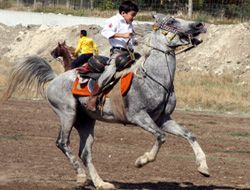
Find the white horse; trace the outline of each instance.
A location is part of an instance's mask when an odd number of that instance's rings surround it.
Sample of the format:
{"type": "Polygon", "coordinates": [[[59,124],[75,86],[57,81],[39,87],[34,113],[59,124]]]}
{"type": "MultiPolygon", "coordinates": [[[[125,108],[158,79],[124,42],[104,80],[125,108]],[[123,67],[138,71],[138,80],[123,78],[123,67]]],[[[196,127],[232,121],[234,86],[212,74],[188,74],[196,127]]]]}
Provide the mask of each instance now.
{"type": "Polygon", "coordinates": [[[111,103],[108,97],[103,108],[103,115],[98,112],[91,112],[83,106],[89,97],[72,96],[71,89],[77,74],[75,70],[68,71],[57,76],[47,62],[42,58],[35,56],[31,56],[16,64],[10,77],[10,83],[4,96],[7,100],[14,91],[16,86],[23,85],[24,88],[35,82],[40,90],[44,90],[44,84],[49,83],[47,90],[47,98],[50,105],[60,119],[61,127],[56,144],[59,149],[64,153],[71,163],[77,174],[77,182],[84,184],[87,178],[84,170],[72,152],[69,146],[70,142],[69,139],[72,128],[75,127],[79,133],[80,139],[79,157],[87,168],[91,178],[96,188],[103,189],[115,189],[114,185],[104,181],[98,174],[92,161],[92,154],[91,150],[94,140],[94,128],[96,120],[111,122],[127,123],[138,126],[155,136],[155,143],[149,152],[146,152],[134,162],[137,167],[141,167],[155,160],[158,152],[161,146],[165,141],[166,132],[172,134],[185,138],[190,144],[194,152],[199,172],[206,176],[209,176],[206,160],[206,156],[198,143],[196,137],[187,129],[176,123],[171,117],[176,105],[176,98],[173,85],[176,67],[175,49],[182,45],[201,43],[197,38],[200,33],[205,32],[204,24],[178,19],[158,14],[154,15],[155,21],[152,32],[148,36],[144,45],[148,50],[148,54],[145,58],[145,62],[139,71],[144,77],[142,78],[134,75],[130,89],[123,99],[125,107],[125,120],[121,121],[116,119],[114,112],[111,107],[111,103]]]}

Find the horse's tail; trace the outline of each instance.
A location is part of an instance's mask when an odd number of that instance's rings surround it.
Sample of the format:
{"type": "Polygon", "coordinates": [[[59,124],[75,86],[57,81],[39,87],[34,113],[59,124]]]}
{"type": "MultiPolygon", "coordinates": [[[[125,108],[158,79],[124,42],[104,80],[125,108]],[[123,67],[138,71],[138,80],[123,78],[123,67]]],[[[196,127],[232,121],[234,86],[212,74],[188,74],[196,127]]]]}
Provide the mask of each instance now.
{"type": "Polygon", "coordinates": [[[35,86],[37,91],[38,92],[42,95],[44,96],[44,92],[45,90],[44,85],[48,82],[52,80],[57,76],[50,66],[47,62],[46,60],[37,56],[29,56],[16,63],[12,69],[8,80],[7,88],[4,93],[2,97],[2,100],[8,100],[12,95],[16,89],[24,91],[24,90],[31,89],[31,87],[35,86]]]}

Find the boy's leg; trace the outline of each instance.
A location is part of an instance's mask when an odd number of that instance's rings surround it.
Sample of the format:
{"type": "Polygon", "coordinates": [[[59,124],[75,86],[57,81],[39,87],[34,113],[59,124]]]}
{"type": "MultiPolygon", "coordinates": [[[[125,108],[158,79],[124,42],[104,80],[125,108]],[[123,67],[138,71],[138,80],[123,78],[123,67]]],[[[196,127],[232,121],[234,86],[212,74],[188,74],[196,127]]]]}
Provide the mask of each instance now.
{"type": "Polygon", "coordinates": [[[92,54],[83,54],[81,55],[76,59],[72,62],[71,66],[72,70],[74,68],[80,67],[81,66],[89,60],[89,58],[90,58],[94,55],[92,54]]]}
{"type": "Polygon", "coordinates": [[[122,52],[118,50],[115,50],[111,53],[109,65],[105,67],[105,69],[101,76],[99,77],[98,81],[98,85],[101,89],[102,88],[108,84],[111,80],[116,72],[116,67],[115,60],[117,56],[122,52]]]}
{"type": "Polygon", "coordinates": [[[71,69],[77,68],[78,66],[81,62],[82,55],[81,55],[75,59],[71,64],[71,69]]]}
{"type": "Polygon", "coordinates": [[[99,87],[101,88],[105,86],[110,82],[114,75],[116,71],[116,67],[115,64],[111,64],[110,62],[110,65],[106,66],[104,71],[100,77],[99,76],[98,83],[99,87]]]}
{"type": "Polygon", "coordinates": [[[78,67],[84,65],[82,64],[87,63],[89,59],[94,55],[92,54],[82,54],[82,55],[80,59],[78,67]]]}
{"type": "Polygon", "coordinates": [[[91,93],[91,95],[87,101],[85,105],[87,109],[91,110],[92,111],[96,111],[96,105],[97,95],[101,92],[102,88],[108,84],[111,80],[116,72],[115,57],[121,52],[116,51],[114,52],[112,52],[112,54],[110,58],[110,62],[108,66],[106,66],[104,71],[100,77],[99,77],[98,81],[95,82],[93,89],[91,93]]]}

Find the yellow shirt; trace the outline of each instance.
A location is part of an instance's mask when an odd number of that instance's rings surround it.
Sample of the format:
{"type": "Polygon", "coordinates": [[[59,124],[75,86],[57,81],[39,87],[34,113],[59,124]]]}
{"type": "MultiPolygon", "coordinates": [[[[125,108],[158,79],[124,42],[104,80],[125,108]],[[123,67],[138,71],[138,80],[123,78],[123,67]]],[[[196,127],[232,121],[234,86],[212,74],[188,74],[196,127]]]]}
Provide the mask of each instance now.
{"type": "Polygon", "coordinates": [[[92,53],[94,54],[98,54],[98,50],[97,46],[93,40],[94,39],[89,38],[85,36],[84,36],[80,38],[78,42],[77,47],[75,51],[75,54],[79,54],[77,53],[84,54],[88,54],[92,53]]]}

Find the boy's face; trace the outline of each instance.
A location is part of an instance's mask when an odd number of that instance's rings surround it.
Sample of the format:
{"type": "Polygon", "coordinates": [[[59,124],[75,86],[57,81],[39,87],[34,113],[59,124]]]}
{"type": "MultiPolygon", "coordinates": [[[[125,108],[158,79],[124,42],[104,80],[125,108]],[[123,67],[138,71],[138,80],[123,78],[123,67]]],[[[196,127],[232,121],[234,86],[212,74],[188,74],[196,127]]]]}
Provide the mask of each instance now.
{"type": "Polygon", "coordinates": [[[128,24],[132,23],[135,16],[136,16],[137,12],[133,11],[128,11],[130,12],[126,13],[124,11],[122,12],[121,13],[121,14],[125,20],[128,24]]]}

